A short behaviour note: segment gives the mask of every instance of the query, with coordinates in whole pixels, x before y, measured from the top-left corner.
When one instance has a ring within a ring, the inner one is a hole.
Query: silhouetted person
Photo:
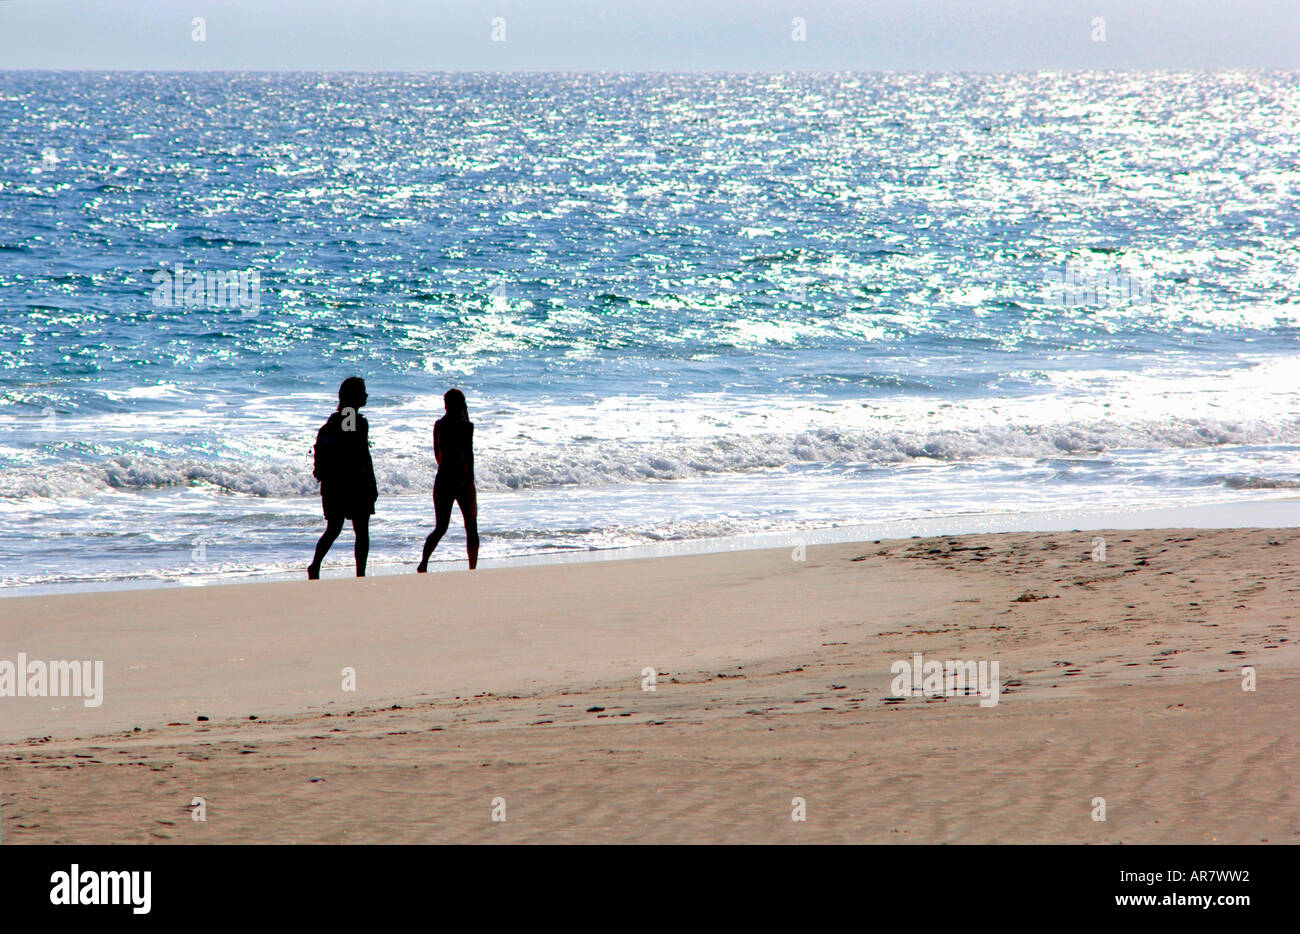
[[[476,568],[479,545],[477,522],[476,492],[473,470],[473,424],[469,419],[465,397],[459,389],[452,388],[444,396],[445,415],[435,422],[433,436],[435,458],[438,465],[433,491],[436,523],[435,529],[426,539],[417,572],[426,573],[429,559],[448,527],[453,502],[459,505],[466,529],[466,544],[470,570]]]
[[[357,410],[366,404],[367,396],[364,380],[353,375],[340,384],[338,408],[318,431],[314,452],[314,475],[320,482],[323,512],[327,527],[317,544],[314,559],[308,570],[308,579],[318,579],[322,561],[342,529],[345,520],[351,520],[355,538],[356,576],[364,578],[368,552],[368,523],[377,499],[377,487],[368,442],[368,422]]]

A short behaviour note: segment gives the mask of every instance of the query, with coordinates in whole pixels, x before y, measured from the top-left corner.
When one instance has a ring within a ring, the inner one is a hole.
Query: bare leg
[[[444,492],[435,486],[434,496],[436,524],[434,529],[426,539],[423,549],[422,558],[417,567],[417,573],[426,573],[429,559],[441,539],[448,529],[453,498],[446,496]]]
[[[342,530],[343,519],[327,519],[327,528],[318,541],[315,552],[314,558],[308,569],[308,579],[318,579],[321,563],[332,545]]]
[[[355,537],[354,552],[357,577],[365,577],[369,543],[368,526],[369,516],[361,515],[353,518],[352,523]]]
[[[466,533],[466,543],[469,566],[471,570],[476,568],[479,546],[479,537],[477,529],[477,514],[476,489],[473,483],[468,483],[457,498],[465,525]]]

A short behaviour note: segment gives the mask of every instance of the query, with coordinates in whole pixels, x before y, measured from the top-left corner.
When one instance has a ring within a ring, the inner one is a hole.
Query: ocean
[[[433,520],[431,428],[446,388],[462,388],[474,419],[483,562],[763,533],[790,534],[887,520],[1269,500],[1300,489],[1300,213],[1300,84],[1295,73],[897,74],[408,74],[0,72],[0,592],[303,575],[322,523],[310,447],[344,376],[363,375],[380,497],[371,529],[371,573],[412,570]],[[463,534],[456,514],[434,564],[464,567]],[[352,573],[349,530],[326,562],[325,577]]]

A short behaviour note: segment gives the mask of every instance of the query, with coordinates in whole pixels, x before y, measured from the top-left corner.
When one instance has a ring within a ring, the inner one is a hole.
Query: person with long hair
[[[308,580],[319,579],[321,563],[347,520],[351,519],[355,539],[354,552],[357,577],[365,577],[369,541],[368,530],[369,517],[374,514],[377,497],[377,486],[368,442],[368,422],[358,411],[367,401],[366,385],[360,377],[354,376],[343,380],[338,393],[338,408],[318,431],[314,453],[313,474],[320,483],[323,513],[327,526],[316,547],[314,558],[308,569]]]
[[[476,495],[473,467],[473,424],[469,418],[465,396],[459,389],[453,388],[444,393],[445,415],[435,422],[433,433],[434,452],[437,468],[433,490],[436,526],[424,543],[422,558],[417,567],[417,573],[426,573],[429,559],[448,527],[453,503],[459,505],[466,529],[466,545],[470,570],[476,569],[479,546]]]

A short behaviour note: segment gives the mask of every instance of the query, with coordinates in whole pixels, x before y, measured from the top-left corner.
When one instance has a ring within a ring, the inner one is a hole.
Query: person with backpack
[[[421,560],[416,569],[418,573],[427,573],[428,560],[448,528],[453,503],[458,504],[465,524],[468,561],[470,570],[476,569],[479,546],[476,493],[473,466],[473,424],[469,419],[465,395],[454,387],[444,394],[445,415],[435,422],[433,433],[434,454],[437,465],[433,491],[436,526],[425,541]]]
[[[369,517],[374,514],[377,497],[377,486],[369,448],[367,420],[357,412],[368,401],[364,379],[353,375],[343,381],[338,390],[338,408],[318,431],[314,448],[314,477],[319,481],[323,513],[327,526],[316,547],[314,559],[308,569],[308,580],[319,579],[321,563],[342,529],[345,520],[351,520],[355,538],[354,551],[357,577],[365,577],[369,541],[368,530]]]

